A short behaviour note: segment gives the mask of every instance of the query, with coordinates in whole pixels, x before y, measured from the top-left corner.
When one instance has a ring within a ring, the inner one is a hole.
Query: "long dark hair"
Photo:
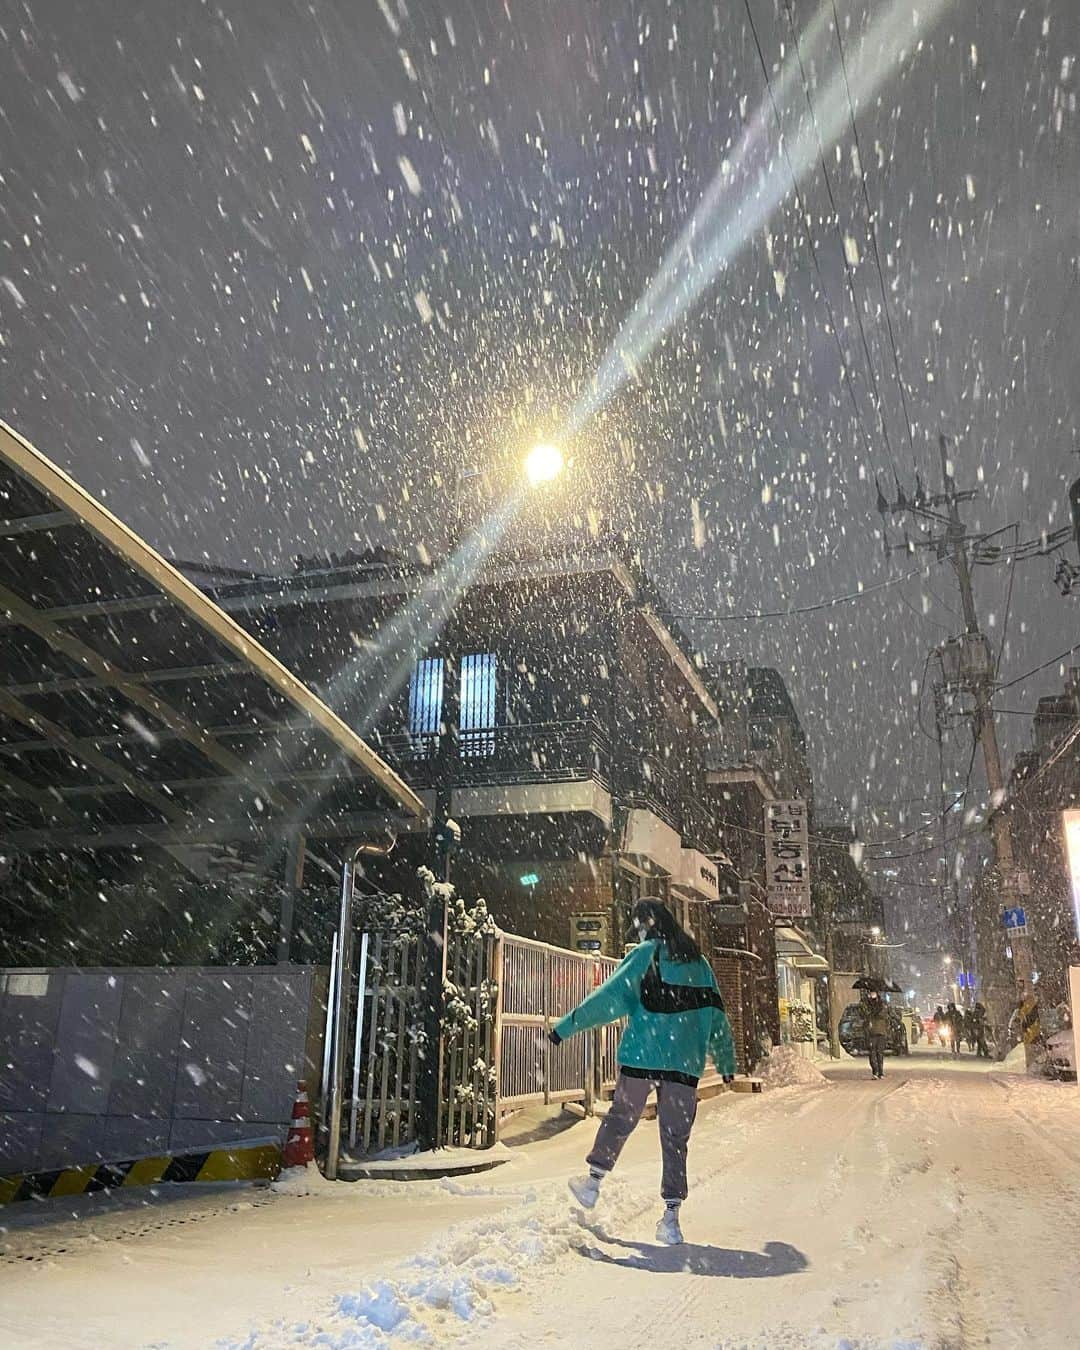
[[[663,943],[670,958],[678,963],[689,963],[702,959],[702,952],[693,937],[683,929],[666,905],[658,899],[647,898],[638,901],[633,910],[633,920],[649,926],[645,929],[650,937],[655,936]]]

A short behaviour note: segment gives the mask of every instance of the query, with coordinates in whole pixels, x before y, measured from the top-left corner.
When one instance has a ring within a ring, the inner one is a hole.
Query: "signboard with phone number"
[[[804,917],[811,915],[808,826],[807,806],[804,800],[767,802],[764,809],[766,886],[769,910],[776,916],[785,918]]]

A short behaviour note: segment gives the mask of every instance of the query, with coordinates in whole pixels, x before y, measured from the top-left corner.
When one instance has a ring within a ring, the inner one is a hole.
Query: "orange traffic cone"
[[[306,1084],[305,1080],[299,1080],[298,1090],[292,1113],[292,1119],[285,1145],[283,1159],[283,1168],[306,1166],[314,1161],[313,1136],[310,1117]]]

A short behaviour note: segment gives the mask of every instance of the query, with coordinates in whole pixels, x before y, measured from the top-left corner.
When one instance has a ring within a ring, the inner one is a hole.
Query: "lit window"
[[[440,658],[427,658],[417,662],[410,680],[408,717],[410,733],[415,749],[425,753],[432,748],[439,735],[442,712],[444,684],[444,660]]]
[[[462,756],[489,756],[494,753],[496,717],[496,657],[494,653],[475,653],[463,657],[461,663],[460,702],[460,742]]]

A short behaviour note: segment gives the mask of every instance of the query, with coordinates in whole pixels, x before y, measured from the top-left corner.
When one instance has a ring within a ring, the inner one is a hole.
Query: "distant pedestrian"
[[[946,1022],[945,1013],[942,1005],[937,1005],[933,1018],[934,1027],[936,1036],[940,1045],[945,1046],[947,1038],[945,1034]]]
[[[963,1013],[957,1008],[954,1002],[950,1001],[947,1006],[945,1013],[946,1021],[949,1027],[951,1047],[954,1056],[959,1056],[961,1049],[961,1042],[963,1037],[964,1025]]]
[[[976,1041],[976,1050],[979,1057],[990,1058],[990,1053],[987,1041],[988,1019],[987,1010],[981,1002],[977,1002],[971,1014],[974,1022]]]
[[[879,992],[871,991],[868,996],[863,1008],[868,1044],[871,1074],[874,1079],[881,1079],[884,1075],[884,1054],[890,1027],[886,1005]]]
[[[708,1053],[727,1082],[735,1075],[735,1061],[731,1029],[710,967],[693,938],[683,930],[666,906],[657,900],[647,899],[636,904],[632,919],[640,940],[606,981],[554,1027],[549,1036],[555,1045],[580,1032],[628,1018],[618,1049],[619,1072],[611,1107],[602,1122],[587,1160],[589,1174],[569,1181],[571,1192],[587,1210],[596,1206],[602,1181],[609,1174],[640,1118],[651,1089],[656,1089],[663,1168],[661,1190],[665,1211],[655,1230],[657,1241],[669,1246],[683,1242],[679,1209],[688,1192],[686,1166],[687,1148],[697,1109],[697,1087]]]

